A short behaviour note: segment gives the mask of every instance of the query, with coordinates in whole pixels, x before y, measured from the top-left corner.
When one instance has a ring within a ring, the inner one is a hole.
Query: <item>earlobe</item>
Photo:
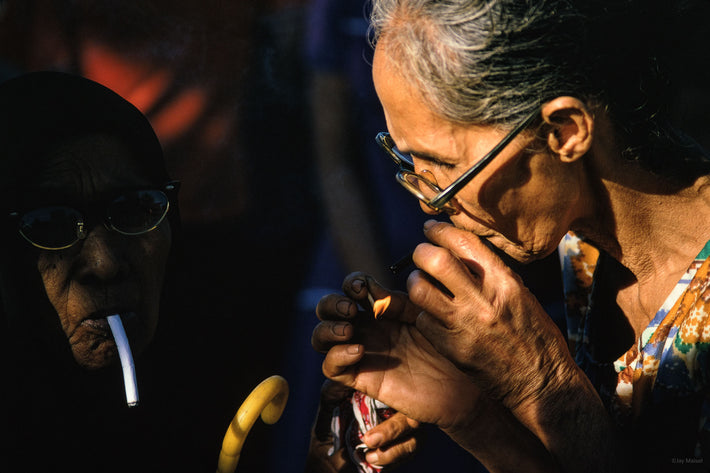
[[[580,158],[588,152],[592,143],[594,120],[586,105],[578,99],[573,97],[564,96],[556,98],[542,106],[542,117],[549,126],[549,132],[547,136],[548,145],[553,152],[559,155],[562,161],[571,162]]]

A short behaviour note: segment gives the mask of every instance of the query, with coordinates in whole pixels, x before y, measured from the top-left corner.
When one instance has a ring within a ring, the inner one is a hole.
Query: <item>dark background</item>
[[[292,386],[292,398],[280,423],[268,427],[258,422],[248,440],[238,471],[300,471],[320,381],[318,356],[310,353],[308,334],[316,321],[299,301],[320,241],[318,229],[325,224],[314,166],[312,118],[308,96],[311,72],[304,56],[309,0],[159,0],[119,2],[108,0],[0,0],[0,79],[26,71],[52,69],[78,73],[104,84],[128,99],[148,116],[163,146],[170,173],[182,182],[180,205],[182,220],[182,256],[171,279],[173,299],[163,314],[169,337],[158,341],[167,358],[172,356],[181,363],[163,364],[153,383],[171,387],[174,396],[164,402],[176,415],[167,420],[165,438],[178,448],[192,448],[206,465],[216,461],[224,431],[241,402],[260,381],[273,374],[285,374]],[[676,53],[667,58],[672,74],[673,115],[701,144],[710,145],[707,85],[710,79],[706,48],[709,2],[700,2],[686,23],[657,32],[669,38]],[[557,279],[538,281],[537,293],[551,300],[558,295]]]

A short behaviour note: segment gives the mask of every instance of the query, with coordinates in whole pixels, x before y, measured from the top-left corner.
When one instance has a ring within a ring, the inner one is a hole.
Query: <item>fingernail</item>
[[[359,294],[365,285],[365,281],[364,281],[360,279],[356,279],[352,281],[351,287],[355,293]]]
[[[347,353],[354,355],[359,354],[360,352],[360,345],[358,344],[354,345],[349,345],[347,348]]]
[[[437,223],[437,221],[432,219],[430,219],[424,222],[424,230],[427,230]]]
[[[341,314],[347,316],[349,315],[349,311],[351,304],[351,302],[344,300],[340,300],[336,305],[336,310]]]
[[[378,433],[374,433],[370,434],[368,433],[365,437],[365,441],[369,448],[374,448],[372,449],[379,447],[383,441],[383,437],[382,434]]]
[[[366,453],[365,458],[368,463],[373,466],[376,466],[379,459],[377,452],[373,451]]]
[[[344,336],[345,334],[346,328],[347,328],[349,324],[344,322],[341,322],[337,323],[332,326],[332,330],[334,334],[340,336]]]

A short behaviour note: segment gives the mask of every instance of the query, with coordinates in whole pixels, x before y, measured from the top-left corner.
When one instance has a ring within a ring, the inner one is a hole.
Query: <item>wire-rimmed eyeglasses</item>
[[[441,189],[437,184],[421,174],[414,172],[414,162],[411,155],[405,154],[399,151],[388,132],[381,132],[376,137],[376,141],[380,146],[393,160],[400,167],[395,177],[406,189],[435,211],[451,214],[458,213],[458,209],[451,201],[454,196],[479,173],[523,130],[528,127],[539,114],[537,108],[507,135],[491,150],[445,189]]]
[[[105,211],[102,224],[108,229],[124,235],[133,236],[145,234],[155,229],[163,222],[170,208],[170,200],[180,187],[178,181],[171,181],[160,189],[141,189],[124,191],[105,204]],[[68,248],[87,237],[88,231],[84,214],[73,207],[57,205],[35,208],[24,212],[14,211],[9,214],[10,218],[17,221],[17,229],[22,237],[37,248],[48,250],[60,250]]]

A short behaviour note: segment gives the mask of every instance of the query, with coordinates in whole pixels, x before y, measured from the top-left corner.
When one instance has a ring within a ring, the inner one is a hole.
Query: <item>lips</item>
[[[109,311],[105,311],[95,312],[81,322],[80,325],[106,338],[112,338],[112,335],[109,324],[106,317],[117,313],[121,315],[122,322],[125,324],[130,323],[131,320],[135,319],[137,315],[135,311],[121,310],[113,310]]]
[[[111,335],[109,326],[108,321],[104,318],[100,318],[96,319],[86,319],[82,321],[80,325],[103,336],[107,338]]]

